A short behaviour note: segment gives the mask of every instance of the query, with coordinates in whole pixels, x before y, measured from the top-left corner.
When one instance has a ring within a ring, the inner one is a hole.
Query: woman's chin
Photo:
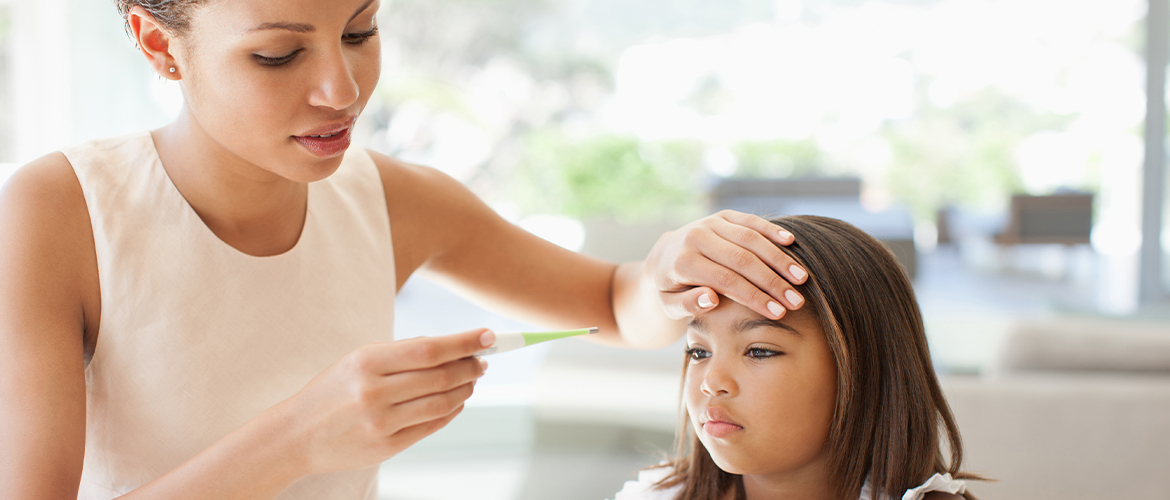
[[[333,158],[306,160],[303,159],[299,162],[289,164],[276,173],[281,176],[293,181],[303,183],[309,183],[319,181],[327,178],[337,171],[341,164],[344,156],[338,156]]]

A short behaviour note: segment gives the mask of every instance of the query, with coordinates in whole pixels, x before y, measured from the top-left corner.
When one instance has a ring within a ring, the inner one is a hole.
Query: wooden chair
[[[996,243],[1005,245],[1028,244],[1061,244],[1070,245],[1090,243],[1090,235],[1092,224],[1093,194],[1058,194],[1045,196],[1016,195],[1012,197],[1007,225],[1002,232],[995,237]]]

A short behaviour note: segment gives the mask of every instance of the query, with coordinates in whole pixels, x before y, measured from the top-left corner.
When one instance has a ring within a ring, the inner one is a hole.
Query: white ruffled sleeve
[[[625,482],[624,486],[615,496],[613,500],[672,500],[681,489],[682,485],[666,489],[654,489],[653,485],[669,476],[674,470],[670,467],[659,467],[651,469],[640,471],[636,480]]]
[[[953,479],[949,473],[941,474],[936,473],[920,486],[906,491],[901,500],[922,500],[926,493],[936,491],[954,494],[961,494],[966,492],[966,483],[962,480]]]

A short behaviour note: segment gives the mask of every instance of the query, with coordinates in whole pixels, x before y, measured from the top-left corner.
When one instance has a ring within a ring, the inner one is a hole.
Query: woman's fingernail
[[[496,339],[496,335],[492,331],[488,330],[481,334],[480,339],[481,345],[484,347],[489,347],[494,344],[494,342]]]
[[[778,231],[779,237],[783,240],[791,240],[794,236],[789,232],[785,230],[782,229]]]
[[[803,269],[798,266],[794,264],[795,265],[790,265],[789,270],[795,279],[800,280],[806,278],[807,274]]]
[[[775,302],[770,301],[767,305],[768,310],[775,316],[779,317],[783,314],[784,310],[782,306]]]
[[[787,290],[784,295],[789,302],[795,307],[799,307],[804,299],[796,292],[792,290]]]
[[[478,359],[481,366],[481,377],[484,371],[485,373],[487,368],[488,368],[488,364],[487,360],[486,360],[481,357]]]
[[[710,298],[709,294],[705,293],[700,295],[698,299],[698,305],[702,308],[706,309],[714,305]]]

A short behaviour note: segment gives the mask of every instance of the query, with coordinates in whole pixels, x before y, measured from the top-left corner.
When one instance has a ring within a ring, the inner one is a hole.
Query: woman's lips
[[[703,431],[709,435],[716,438],[724,438],[744,430],[744,428],[733,420],[727,412],[717,407],[707,407],[702,424]]]
[[[303,135],[293,136],[295,140],[315,156],[322,158],[332,158],[345,152],[350,145],[351,140],[352,120],[339,126],[323,127],[328,130],[316,130]]]

